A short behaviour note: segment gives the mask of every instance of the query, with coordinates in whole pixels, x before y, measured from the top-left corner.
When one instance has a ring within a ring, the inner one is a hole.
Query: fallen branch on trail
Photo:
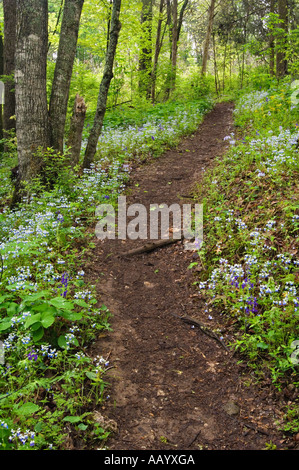
[[[176,239],[169,238],[171,239],[160,240],[156,242],[154,242],[148,243],[142,246],[137,248],[120,254],[119,256],[123,257],[136,255],[138,254],[147,253],[159,248],[160,248],[173,244],[178,243],[178,242],[183,240],[183,237]]]
[[[197,327],[204,333],[208,336],[216,340],[228,353],[232,353],[231,352],[219,337],[205,325],[199,321],[192,318],[188,316],[180,316],[175,314],[171,314],[175,317],[180,319],[184,322],[192,325]]]

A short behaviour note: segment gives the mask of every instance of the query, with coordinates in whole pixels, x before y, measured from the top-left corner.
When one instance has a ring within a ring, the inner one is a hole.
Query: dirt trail
[[[281,417],[274,399],[268,389],[260,390],[248,385],[243,368],[237,364],[238,358],[230,354],[214,339],[206,335],[198,328],[184,322],[176,316],[188,315],[206,324],[211,328],[217,328],[217,313],[211,312],[214,319],[212,323],[201,307],[196,289],[192,286],[193,274],[187,268],[197,254],[184,250],[181,242],[149,253],[124,258],[117,255],[145,243],[144,241],[96,240],[95,255],[86,267],[89,280],[96,285],[101,299],[113,313],[112,332],[99,339],[93,353],[108,356],[112,367],[106,378],[110,385],[110,399],[99,412],[117,424],[117,430],[112,436],[107,445],[110,450],[200,450],[255,450],[265,448],[266,443],[273,442],[280,448],[284,446],[283,438],[275,427],[275,421]],[[127,198],[127,204],[140,203],[146,206],[153,203],[166,204],[193,202],[185,198],[190,192],[194,183],[200,180],[204,170],[215,157],[223,154],[226,145],[223,138],[233,131],[231,104],[218,104],[207,116],[197,132],[182,141],[178,148],[167,151],[163,156],[134,170],[130,185],[131,193]]]

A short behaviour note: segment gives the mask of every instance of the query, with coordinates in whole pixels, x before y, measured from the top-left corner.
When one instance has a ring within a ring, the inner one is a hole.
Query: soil
[[[182,241],[151,251],[130,256],[120,256],[125,252],[144,245],[145,240],[99,240],[95,237],[96,247],[92,257],[84,268],[89,281],[97,287],[100,300],[112,312],[111,331],[100,336],[92,352],[108,358],[111,366],[106,376],[110,397],[98,411],[106,426],[114,430],[105,446],[110,450],[262,450],[271,442],[278,449],[288,449],[289,440],[279,429],[286,400],[285,396],[277,396],[271,384],[258,384],[237,355],[225,349],[222,344],[195,324],[184,322],[181,317],[189,317],[208,326],[209,331],[220,331],[227,346],[230,340],[222,319],[215,311],[205,312],[201,305],[199,295],[194,284],[194,270],[187,268],[198,257],[195,251],[186,250]],[[191,191],[195,184],[199,184],[205,169],[227,150],[224,137],[234,131],[232,115],[233,107],[232,103],[219,103],[206,117],[195,133],[183,139],[177,148],[168,150],[161,157],[137,166],[132,171],[127,190],[127,204],[139,203],[148,208],[150,204],[192,203]]]

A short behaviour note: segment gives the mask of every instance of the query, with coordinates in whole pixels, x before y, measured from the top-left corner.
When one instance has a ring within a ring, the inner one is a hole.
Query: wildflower
[[[31,351],[32,352],[29,352],[27,357],[30,361],[31,360],[37,361],[38,357],[38,355],[35,351]]]

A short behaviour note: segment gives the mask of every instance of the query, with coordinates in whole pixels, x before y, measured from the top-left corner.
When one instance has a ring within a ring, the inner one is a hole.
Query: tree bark
[[[163,17],[162,17],[165,4],[165,0],[160,0],[159,13],[158,23],[157,28],[156,41],[154,59],[152,74],[151,93],[151,99],[152,103],[155,103],[156,85],[157,73],[158,61],[161,48],[162,45],[161,38],[162,27]]]
[[[140,76],[139,85],[139,90],[141,95],[145,95],[148,100],[151,94],[151,83],[152,61],[152,30],[153,8],[152,0],[143,0],[142,5],[141,24],[143,32],[143,37],[142,39],[143,43],[140,55],[139,64],[139,72]]]
[[[51,147],[58,153],[63,154],[64,148],[64,135],[70,86],[74,61],[76,53],[80,21],[84,0],[65,0],[57,59],[52,87],[49,109],[51,137]]]
[[[277,46],[278,48],[276,56],[276,75],[278,79],[283,78],[287,73],[287,64],[285,48],[286,48],[286,38],[288,30],[288,19],[287,0],[278,0],[278,13],[280,20],[280,24],[277,26],[282,29],[277,39]]]
[[[275,58],[275,42],[273,33],[271,32],[269,39],[270,56],[269,65],[269,72],[271,76],[274,76]],[[270,12],[272,15],[275,11],[275,0],[270,0]]]
[[[215,5],[215,0],[211,0],[210,6],[209,8],[208,25],[204,46],[203,54],[203,58],[201,74],[203,76],[206,74],[207,66],[209,51],[210,40],[212,32],[214,19]]]
[[[170,94],[175,88],[176,84],[177,64],[177,59],[178,45],[181,29],[185,11],[188,5],[189,0],[185,0],[183,4],[179,16],[178,13],[178,0],[173,0],[171,5],[170,0],[167,0],[168,16],[170,16],[170,44],[171,42],[170,58],[171,68],[167,80],[168,83],[165,95],[166,100],[169,98]]]
[[[104,71],[101,83],[98,97],[97,108],[92,129],[90,133],[84,157],[83,166],[85,168],[90,168],[95,156],[98,142],[102,128],[107,105],[107,99],[111,81],[113,77],[113,69],[114,61],[121,25],[119,18],[121,6],[121,0],[114,0],[111,21],[111,28],[108,48],[107,50]]]
[[[16,31],[16,0],[3,0],[4,24],[4,53],[3,51],[4,67],[3,74],[10,77],[14,74],[15,66]],[[8,137],[5,131],[15,130],[16,125],[15,118],[16,111],[15,110],[15,91],[14,93],[15,86],[14,79],[12,78],[9,80],[5,80],[5,102],[3,116],[4,137]]]
[[[79,163],[80,155],[82,140],[82,136],[84,125],[85,118],[86,114],[86,105],[83,98],[77,94],[76,96],[73,113],[71,120],[70,128],[67,145],[69,149],[69,160],[71,167],[75,167]]]
[[[2,141],[3,139],[3,111],[4,93],[4,89],[2,81],[0,84],[0,140]],[[3,54],[3,40],[2,31],[0,31],[0,73],[1,77],[4,73]],[[4,147],[3,143],[4,142],[0,142],[0,152],[4,152]]]
[[[17,13],[16,17],[17,35],[15,62],[16,106],[16,131],[18,146],[18,174],[13,201],[13,205],[20,200],[23,190],[23,183],[29,182],[42,171],[42,157],[36,154],[49,146],[49,127],[47,103],[46,80],[48,33],[48,0],[17,0]]]

